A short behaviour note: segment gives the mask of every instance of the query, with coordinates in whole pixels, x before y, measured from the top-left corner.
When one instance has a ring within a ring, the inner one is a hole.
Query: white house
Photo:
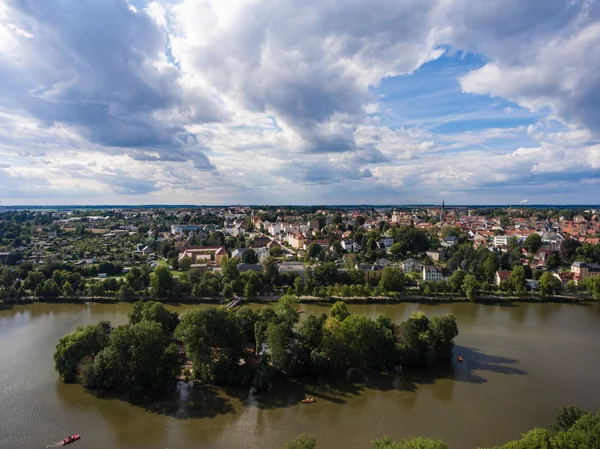
[[[449,237],[445,237],[441,242],[441,245],[444,247],[451,247],[456,245],[459,243],[459,239],[455,236],[447,236]]]
[[[402,262],[402,268],[405,273],[420,272],[421,272],[423,268],[423,264],[420,261],[410,258],[403,261]]]
[[[343,239],[341,242],[341,244],[342,248],[346,251],[352,252],[353,251],[353,247],[354,241],[351,239]]]
[[[433,266],[423,266],[422,270],[423,276],[423,280],[425,281],[429,281],[436,282],[441,281],[443,277],[442,270],[443,269]]]
[[[510,237],[511,236],[502,235],[498,235],[500,236],[494,236],[493,240],[493,244],[496,248],[503,245],[508,246],[508,241]]]
[[[380,248],[383,249],[387,250],[393,245],[394,241],[394,239],[390,237],[382,237],[379,243]]]
[[[269,225],[268,230],[269,234],[275,236],[275,235],[279,235],[281,232],[281,224],[280,222],[276,222]]]

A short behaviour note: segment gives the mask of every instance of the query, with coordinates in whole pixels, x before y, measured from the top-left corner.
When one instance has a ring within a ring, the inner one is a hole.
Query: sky
[[[0,0],[0,202],[5,205],[99,204],[393,204],[515,204],[526,198],[530,204],[598,204],[600,189],[600,2],[595,0],[285,0]]]

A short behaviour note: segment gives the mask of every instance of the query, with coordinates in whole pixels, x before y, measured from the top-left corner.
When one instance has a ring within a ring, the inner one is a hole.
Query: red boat
[[[458,362],[463,362],[463,357],[459,355],[457,357]]]
[[[297,310],[297,313],[305,313],[305,311],[301,309]]]
[[[81,438],[79,434],[75,434],[62,440],[61,443],[62,445],[66,445],[71,443]]]

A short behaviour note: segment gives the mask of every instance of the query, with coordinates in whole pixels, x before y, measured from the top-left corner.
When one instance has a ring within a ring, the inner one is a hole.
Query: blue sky
[[[150,203],[229,204],[400,204],[445,201],[449,204],[508,204],[527,198],[531,204],[595,203],[600,186],[600,58],[595,57],[600,41],[600,7],[597,1],[583,0],[408,0],[346,1],[208,0],[105,0],[101,2],[0,0],[0,195],[3,204],[122,204]]]

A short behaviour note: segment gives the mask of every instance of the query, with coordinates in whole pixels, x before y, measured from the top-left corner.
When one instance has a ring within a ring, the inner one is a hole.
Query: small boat
[[[462,362],[464,361],[462,356],[460,355],[458,355],[457,358],[458,362]]]
[[[300,309],[296,311],[298,312],[296,313],[304,313],[306,312],[302,309]]]
[[[66,445],[71,443],[81,438],[79,434],[75,434],[62,440],[61,443],[61,445]]]
[[[308,397],[306,398],[301,400],[302,403],[314,403],[315,401],[316,400],[312,397]]]

